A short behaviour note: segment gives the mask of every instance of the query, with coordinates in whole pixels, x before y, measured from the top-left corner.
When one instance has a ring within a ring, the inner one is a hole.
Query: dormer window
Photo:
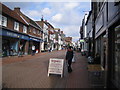
[[[19,23],[15,21],[14,24],[14,30],[20,31],[19,30]]]

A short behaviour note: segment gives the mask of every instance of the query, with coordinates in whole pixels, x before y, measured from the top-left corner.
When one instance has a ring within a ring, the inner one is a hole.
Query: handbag
[[[75,61],[74,56],[72,59],[73,64]]]

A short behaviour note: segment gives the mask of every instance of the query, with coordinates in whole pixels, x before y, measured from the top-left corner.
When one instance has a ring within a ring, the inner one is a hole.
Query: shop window
[[[27,27],[25,26],[23,26],[23,33],[27,33]]]
[[[115,51],[114,58],[115,56],[114,65],[114,73],[113,71],[114,75],[114,78],[116,86],[119,87],[120,83],[119,81],[120,79],[120,25],[116,27],[115,30],[115,49],[114,53]]]
[[[7,27],[7,18],[4,16],[0,15],[0,25],[6,27]]]
[[[15,21],[14,24],[14,30],[20,31],[19,30],[19,23]]]

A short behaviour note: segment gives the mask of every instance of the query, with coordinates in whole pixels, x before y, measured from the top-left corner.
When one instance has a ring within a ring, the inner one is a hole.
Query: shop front
[[[30,36],[29,39],[29,54],[33,53],[32,52],[32,46],[35,46],[35,53],[37,53],[41,52],[41,44],[43,41],[44,40],[34,37]]]
[[[27,35],[24,35],[20,33],[11,31],[6,29],[1,29],[3,30],[0,30],[2,38],[2,55],[3,57],[7,56],[11,56],[18,55],[19,49],[19,47],[20,43],[23,47],[22,46],[23,54],[26,52],[25,46],[26,48],[26,42],[28,42],[29,38]]]
[[[108,84],[107,82],[108,86],[108,87],[117,88],[119,88],[120,90],[120,80],[119,82],[120,78],[120,25],[118,21],[117,25],[114,25],[109,28],[109,34],[108,32],[109,39],[108,43],[109,41],[109,45],[108,49],[109,47],[108,54],[108,79],[107,77],[108,81]]]

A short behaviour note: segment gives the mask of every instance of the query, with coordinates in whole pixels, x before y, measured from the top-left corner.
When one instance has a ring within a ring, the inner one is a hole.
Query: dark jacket
[[[68,50],[66,54],[66,60],[72,60],[73,56],[73,50]]]

